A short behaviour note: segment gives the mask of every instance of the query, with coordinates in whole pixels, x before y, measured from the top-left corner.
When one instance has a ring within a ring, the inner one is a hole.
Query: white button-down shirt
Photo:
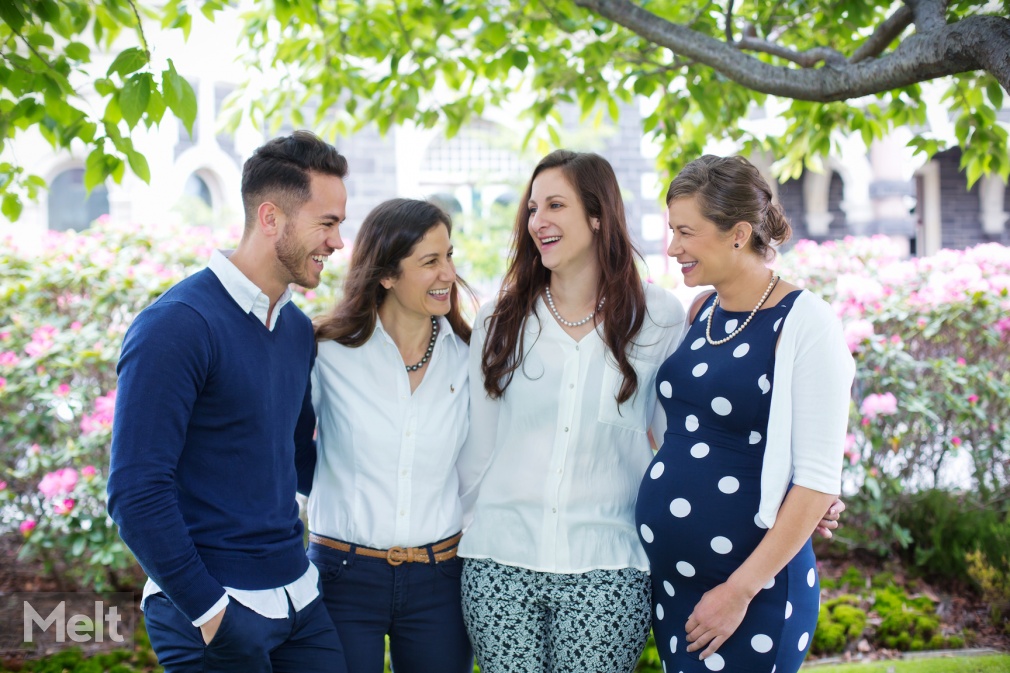
[[[600,334],[602,328],[576,341],[559,326],[541,299],[527,322],[525,340],[528,352],[501,399],[489,400],[481,383],[480,356],[486,338],[485,319],[494,307],[485,304],[476,320],[470,353],[471,399],[471,430],[458,463],[464,506],[474,512],[460,545],[460,556],[492,559],[503,564],[556,573],[578,573],[598,569],[635,568],[648,571],[648,561],[634,528],[635,504],[640,483],[653,456],[647,430],[662,441],[666,420],[655,393],[656,370],[680,342],[685,316],[681,303],[671,294],[653,285],[646,285],[647,315],[630,357],[638,378],[637,394],[618,408],[615,397],[623,380]]]
[[[362,546],[385,549],[395,546],[422,546],[457,534],[463,525],[455,463],[468,429],[467,345],[453,333],[447,320],[439,318],[439,334],[423,378],[412,394],[403,358],[379,320],[369,341],[354,349],[331,341],[320,342],[313,376],[313,403],[318,417],[318,455],[308,509],[310,531]]]
[[[205,623],[227,606],[230,597],[264,617],[278,619],[289,616],[289,601],[296,611],[300,611],[318,596],[318,571],[310,561],[307,571],[297,580],[285,586],[267,590],[240,590],[224,586],[226,594],[192,624],[198,627]],[[291,291],[286,289],[277,302],[269,322],[269,298],[228,259],[232,251],[214,250],[208,265],[234,300],[245,312],[254,314],[271,332],[277,323],[281,309],[292,299]],[[149,578],[143,590],[142,603],[150,595],[162,592],[159,586]]]

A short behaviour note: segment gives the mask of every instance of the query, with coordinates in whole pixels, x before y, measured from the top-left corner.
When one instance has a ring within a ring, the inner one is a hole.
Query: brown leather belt
[[[405,562],[410,563],[430,563],[429,550],[436,564],[454,558],[457,554],[458,544],[461,538],[461,533],[452,537],[425,547],[413,547],[407,548],[396,546],[386,550],[357,546],[353,546],[354,553],[362,556],[385,559],[391,566],[398,566]],[[309,541],[343,552],[352,552],[352,546],[348,543],[321,536],[314,533],[309,533]]]

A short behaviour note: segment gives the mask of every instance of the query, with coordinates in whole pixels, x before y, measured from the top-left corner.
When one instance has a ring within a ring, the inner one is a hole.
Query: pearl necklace
[[[411,366],[405,365],[406,371],[411,372],[416,371],[426,364],[432,354],[438,331],[438,324],[437,319],[431,315],[432,331],[431,337],[426,352],[421,360],[416,364]]]
[[[713,346],[720,345],[729,341],[739,334],[748,324],[752,319],[756,313],[764,304],[777,284],[779,276],[772,275],[770,282],[757,304],[742,324],[735,330],[725,338],[718,340],[712,340],[711,333],[712,319],[716,308],[719,304],[719,298],[717,294],[712,306],[707,319],[705,336],[708,343]]]
[[[602,307],[606,298],[601,299],[595,310],[581,320],[575,322],[571,322],[562,318],[556,308],[550,291],[549,286],[545,286],[546,297],[548,305],[552,313],[558,322],[566,326],[574,328],[585,324],[591,320]]]

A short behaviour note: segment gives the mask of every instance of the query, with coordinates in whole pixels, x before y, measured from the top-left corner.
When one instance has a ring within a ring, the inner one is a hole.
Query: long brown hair
[[[512,251],[494,312],[488,319],[488,336],[482,352],[482,370],[485,390],[492,399],[500,398],[508,387],[525,354],[524,333],[526,322],[534,312],[536,301],[550,280],[550,271],[542,265],[539,252],[528,231],[530,215],[529,205],[533,182],[540,173],[551,168],[560,168],[566,179],[578,194],[587,217],[600,220],[599,231],[594,236],[600,271],[596,303],[606,297],[606,302],[596,316],[596,322],[603,321],[603,338],[624,379],[616,400],[622,404],[634,395],[638,386],[637,376],[627,354],[628,347],[641,329],[646,308],[644,291],[634,257],[640,257],[629,236],[620,188],[611,165],[599,154],[556,150],[543,158],[535,168],[519,206],[512,238]]]
[[[381,285],[381,279],[398,277],[401,273],[401,261],[411,255],[418,242],[434,227],[444,224],[451,236],[452,226],[451,217],[434,203],[410,199],[391,199],[376,206],[365,218],[357,234],[351,259],[344,285],[343,297],[329,313],[313,321],[316,341],[333,340],[348,347],[360,347],[373,335],[378,315],[378,309],[389,291]],[[450,291],[450,310],[446,317],[455,334],[468,344],[471,336],[471,328],[464,318],[459,303],[459,288],[463,289],[475,302],[473,291],[458,275]]]

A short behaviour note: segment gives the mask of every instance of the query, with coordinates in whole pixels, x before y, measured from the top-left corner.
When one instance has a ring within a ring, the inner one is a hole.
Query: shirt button
[[[552,513],[557,513],[557,508],[555,507],[556,508],[552,508]]]
[[[405,469],[401,471],[401,474],[405,476],[408,474],[408,470]]]
[[[564,432],[568,432],[570,428],[566,427],[564,428]]]
[[[400,514],[401,518],[403,516],[405,516],[405,510],[400,510],[399,514]]]
[[[575,350],[579,351],[580,349],[579,345],[576,345],[575,348]]]
[[[569,384],[569,388],[572,389],[574,388],[574,384],[572,383],[573,384]]]
[[[562,469],[558,469],[557,471],[557,475],[558,473],[559,475],[563,473],[563,471]]]

